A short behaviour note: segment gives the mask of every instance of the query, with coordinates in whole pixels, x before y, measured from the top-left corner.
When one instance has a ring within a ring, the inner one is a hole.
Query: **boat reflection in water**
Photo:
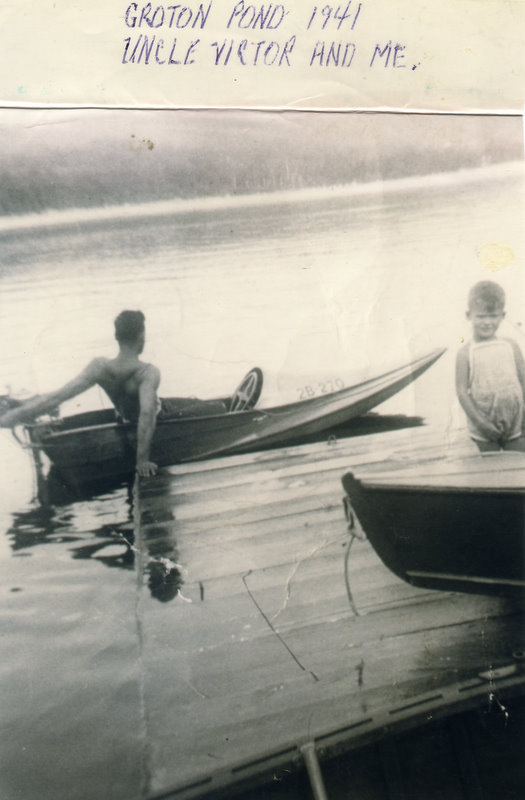
[[[36,471],[38,504],[26,511],[14,513],[11,526],[7,532],[13,551],[17,554],[43,544],[59,542],[69,544],[68,552],[73,560],[95,561],[108,567],[137,572],[137,580],[148,586],[151,596],[160,602],[165,603],[183,597],[184,571],[180,564],[177,544],[173,536],[173,527],[162,525],[160,519],[151,520],[151,524],[143,525],[140,542],[135,541],[135,529],[133,519],[133,474],[65,483],[60,471],[52,466],[46,474],[40,470]],[[385,415],[372,412],[325,431],[305,436],[294,444],[304,444],[346,437],[353,437],[408,427],[419,427],[424,423],[421,418],[402,415]],[[111,522],[99,525],[99,515],[105,518],[116,505],[117,513],[111,512]],[[93,524],[85,523],[85,518],[94,517]]]

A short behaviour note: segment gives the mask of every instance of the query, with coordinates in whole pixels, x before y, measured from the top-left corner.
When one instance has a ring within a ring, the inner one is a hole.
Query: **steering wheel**
[[[229,412],[237,412],[253,408],[259,399],[262,390],[263,382],[263,374],[261,368],[255,367],[250,370],[243,379],[231,397]]]

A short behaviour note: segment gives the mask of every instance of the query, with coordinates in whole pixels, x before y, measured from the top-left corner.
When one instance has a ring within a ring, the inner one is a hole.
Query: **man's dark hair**
[[[142,311],[123,310],[116,318],[114,323],[115,327],[115,338],[120,343],[134,343],[145,330],[145,317]]]

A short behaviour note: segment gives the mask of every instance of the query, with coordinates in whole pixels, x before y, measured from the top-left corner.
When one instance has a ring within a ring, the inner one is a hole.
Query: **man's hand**
[[[141,477],[147,477],[154,476],[157,472],[158,465],[148,460],[143,461],[137,462],[136,467],[136,473]]]

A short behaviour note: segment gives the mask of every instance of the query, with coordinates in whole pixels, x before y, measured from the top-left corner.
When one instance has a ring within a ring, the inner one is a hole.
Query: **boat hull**
[[[525,457],[517,454],[503,454],[487,462],[481,455],[469,459],[470,474],[459,471],[455,476],[424,478],[403,480],[403,472],[394,473],[391,480],[358,479],[350,472],[343,477],[347,508],[356,516],[363,531],[386,566],[402,579],[415,586],[433,589],[474,593],[523,596],[525,588]],[[476,465],[483,462],[483,470],[476,472]]]
[[[151,447],[151,459],[160,466],[250,451],[289,443],[346,422],[369,411],[398,392],[431,366],[443,354],[440,350],[378,377],[349,388],[301,402],[270,408],[204,416],[179,416],[168,418],[159,417]],[[133,469],[136,447],[136,425],[116,422],[112,411],[86,413],[49,422],[27,425],[26,429],[32,446],[44,452],[55,469],[67,483],[125,474]]]

